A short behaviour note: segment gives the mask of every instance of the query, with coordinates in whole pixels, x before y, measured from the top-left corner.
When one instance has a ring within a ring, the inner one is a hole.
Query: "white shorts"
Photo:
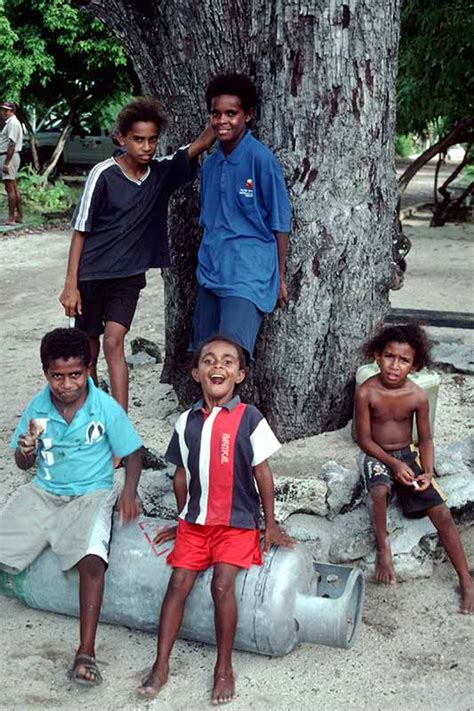
[[[0,513],[0,565],[16,573],[21,572],[37,558],[48,544],[60,560],[62,571],[69,570],[87,555],[97,555],[107,563],[111,533],[113,511],[119,492],[118,488],[97,490],[80,496],[61,496],[50,493],[31,483],[22,487],[14,493]]]
[[[18,153],[14,153],[8,165],[8,172],[6,173],[3,172],[3,166],[5,161],[6,155],[0,155],[0,169],[3,180],[15,180],[17,176],[18,171],[20,167],[20,156]]]

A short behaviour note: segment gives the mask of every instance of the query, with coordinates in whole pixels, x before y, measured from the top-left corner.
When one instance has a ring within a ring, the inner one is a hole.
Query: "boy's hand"
[[[430,486],[433,475],[433,472],[425,472],[416,478],[417,487],[415,490],[419,492],[424,491]]]
[[[62,304],[65,310],[65,315],[71,317],[77,315],[82,315],[82,307],[80,291],[77,287],[66,286],[63,289],[59,298],[60,303]]]
[[[198,136],[198,138],[189,145],[188,150],[188,155],[190,159],[194,159],[203,152],[207,150],[212,146],[216,139],[215,131],[209,126]]]
[[[141,512],[141,508],[138,501],[135,493],[128,492],[124,487],[119,497],[117,508],[119,515],[120,525],[128,524],[138,517]]]
[[[397,461],[397,465],[392,468],[393,475],[396,480],[400,483],[406,486],[411,486],[415,477],[414,473],[408,465],[402,462]]]
[[[288,534],[275,523],[273,523],[266,526],[264,534],[264,544],[263,553],[265,554],[268,550],[271,544],[292,549],[297,542],[288,535]]]
[[[167,527],[163,529],[158,532],[154,539],[154,543],[159,545],[168,541],[174,540],[176,537],[177,525],[172,525],[174,526]]]
[[[18,439],[18,443],[17,447],[22,456],[26,457],[30,457],[35,455],[37,444],[37,439],[29,434],[21,434]]]
[[[284,278],[280,276],[279,288],[279,292],[278,297],[277,304],[279,308],[283,308],[287,304],[288,300],[288,295],[286,282]]]

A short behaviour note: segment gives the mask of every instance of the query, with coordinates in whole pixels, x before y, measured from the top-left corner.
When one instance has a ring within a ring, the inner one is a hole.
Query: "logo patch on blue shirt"
[[[104,425],[100,422],[96,423],[92,421],[87,428],[86,433],[86,443],[91,444],[98,441],[103,437],[105,430]]]

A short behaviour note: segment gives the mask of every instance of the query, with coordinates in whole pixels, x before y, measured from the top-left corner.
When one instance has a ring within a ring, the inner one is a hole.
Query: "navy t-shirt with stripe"
[[[204,410],[201,400],[179,417],[165,456],[168,461],[185,469],[187,485],[187,500],[179,517],[190,523],[205,525],[225,525],[237,528],[254,529],[258,527],[260,516],[260,501],[253,474],[253,467],[264,461],[281,447],[264,416],[254,406],[241,403],[240,397],[236,396],[221,407],[216,407],[209,413]]]
[[[126,277],[145,272],[151,267],[169,267],[170,261],[167,232],[168,202],[173,191],[197,175],[197,161],[189,159],[187,147],[179,148],[173,155],[153,159],[141,180],[130,179],[113,157],[97,164],[89,173],[82,196],[75,210],[71,223],[73,228],[86,234],[79,266],[79,281],[85,281]]]

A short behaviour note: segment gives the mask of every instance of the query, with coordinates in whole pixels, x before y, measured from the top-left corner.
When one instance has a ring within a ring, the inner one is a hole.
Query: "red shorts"
[[[170,566],[193,570],[204,570],[216,563],[224,563],[243,568],[250,568],[251,564],[262,565],[262,557],[259,542],[259,529],[244,529],[221,525],[216,526],[193,524],[179,519],[175,544],[173,550],[167,558],[167,562]]]

